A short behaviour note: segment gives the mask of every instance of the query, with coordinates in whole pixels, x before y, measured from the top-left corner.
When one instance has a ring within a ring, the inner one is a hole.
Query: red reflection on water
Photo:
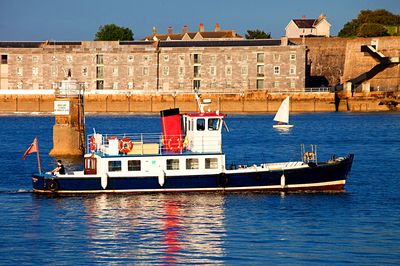
[[[175,201],[165,201],[164,207],[165,211],[165,216],[163,228],[164,234],[163,243],[166,248],[165,252],[165,256],[163,260],[166,263],[171,264],[175,264],[177,259],[176,258],[176,254],[182,249],[180,245],[179,238],[180,234],[179,233],[180,226],[179,211],[180,213],[179,203]]]

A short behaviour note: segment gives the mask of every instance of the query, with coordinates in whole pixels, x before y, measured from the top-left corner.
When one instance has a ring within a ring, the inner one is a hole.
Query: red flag
[[[36,136],[35,138],[30,146],[25,152],[22,157],[22,160],[25,160],[26,156],[29,154],[36,152],[38,152],[38,141]]]

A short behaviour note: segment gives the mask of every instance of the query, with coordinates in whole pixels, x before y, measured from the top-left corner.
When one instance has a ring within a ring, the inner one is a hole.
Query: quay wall
[[[180,108],[181,112],[192,112],[197,111],[197,105],[193,94],[161,95],[112,95],[94,94],[85,96],[85,112],[107,114],[115,113],[128,114],[159,113],[160,110],[171,108]],[[276,112],[281,102],[288,95],[282,94],[271,94],[264,92],[251,92],[253,93],[235,94],[202,94],[203,99],[207,98],[212,100],[211,110],[219,110],[225,113],[269,113]],[[0,114],[37,113],[52,113],[54,109],[54,95],[0,95]],[[332,93],[300,93],[296,94],[290,94],[291,98],[291,112],[333,112],[336,110],[335,105],[335,95]],[[342,97],[338,105],[338,111],[368,112],[383,111],[387,111],[390,109],[385,105],[381,103],[382,98],[355,94],[353,97]],[[400,111],[398,107],[395,111]]]

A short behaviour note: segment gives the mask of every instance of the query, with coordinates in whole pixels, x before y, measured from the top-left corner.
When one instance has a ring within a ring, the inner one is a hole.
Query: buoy
[[[280,184],[282,189],[285,188],[286,184],[286,180],[284,179],[286,179],[284,174],[283,173],[281,177]]]

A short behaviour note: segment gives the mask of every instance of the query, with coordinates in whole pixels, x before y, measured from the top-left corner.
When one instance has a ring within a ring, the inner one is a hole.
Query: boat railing
[[[209,136],[200,138],[200,140],[192,141],[184,135],[172,135],[164,136],[160,133],[135,133],[113,134],[103,134],[96,133],[87,135],[87,151],[90,153],[97,153],[103,156],[130,155],[155,155],[168,154],[199,153],[210,152],[210,151],[218,153],[222,152],[222,146],[220,138]]]

